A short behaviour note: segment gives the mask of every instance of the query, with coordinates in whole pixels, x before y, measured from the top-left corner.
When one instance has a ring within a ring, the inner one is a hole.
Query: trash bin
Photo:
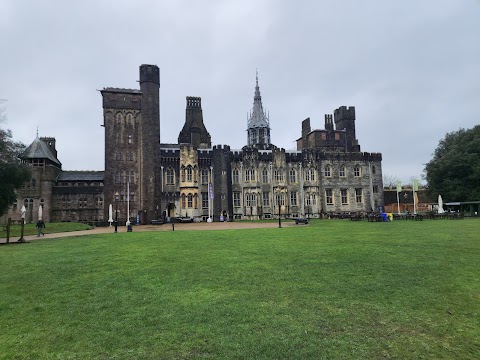
[[[387,214],[386,213],[382,213],[381,216],[382,216],[382,220],[383,222],[387,222],[388,220]]]

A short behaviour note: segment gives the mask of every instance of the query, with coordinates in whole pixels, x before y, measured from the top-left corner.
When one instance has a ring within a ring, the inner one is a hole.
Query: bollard
[[[174,223],[172,223],[172,231],[176,230],[174,228]]]

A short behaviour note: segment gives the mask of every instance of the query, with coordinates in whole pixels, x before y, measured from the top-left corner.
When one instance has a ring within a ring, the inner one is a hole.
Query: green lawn
[[[92,226],[86,224],[73,222],[61,222],[59,223],[45,223],[46,227],[42,230],[46,234],[52,233],[67,232],[83,230],[87,230],[92,228]],[[20,237],[21,231],[21,225],[11,225],[10,236],[10,241],[13,242],[19,239],[13,239]],[[36,223],[29,224],[24,224],[24,234],[25,236],[37,234]],[[6,238],[7,235],[5,229],[0,232],[0,238]]]
[[[341,221],[313,221],[310,225],[268,229],[216,231],[135,232],[59,239],[42,239],[31,243],[0,246],[0,359],[333,359],[393,358],[406,359],[480,359],[480,219],[461,220],[399,221],[384,223]]]

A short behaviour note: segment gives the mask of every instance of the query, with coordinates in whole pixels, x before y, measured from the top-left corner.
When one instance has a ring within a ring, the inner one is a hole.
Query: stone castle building
[[[286,150],[272,145],[269,118],[263,107],[257,76],[252,109],[248,118],[246,146],[241,149],[232,149],[227,145],[213,145],[204,122],[200,97],[186,97],[185,123],[179,134],[177,144],[161,143],[160,130],[159,94],[160,80],[159,68],[154,65],[140,65],[140,89],[106,88],[102,90],[105,138],[105,171],[63,171],[56,151],[54,138],[36,138],[22,156],[22,160],[32,166],[33,176],[31,182],[18,191],[18,198],[8,215],[13,219],[19,218],[18,208],[25,203],[27,210],[27,221],[36,221],[39,206],[43,207],[44,221],[80,221],[106,223],[109,219],[109,205],[118,210],[119,223],[125,223],[128,219],[133,223],[149,224],[152,220],[168,217],[186,217],[205,222],[210,216],[213,220],[260,219],[278,217],[318,217],[326,213],[376,211],[383,203],[381,153],[362,153],[355,132],[355,108],[342,106],[330,114],[325,115],[325,130],[312,129],[309,117],[302,122],[296,150]]]

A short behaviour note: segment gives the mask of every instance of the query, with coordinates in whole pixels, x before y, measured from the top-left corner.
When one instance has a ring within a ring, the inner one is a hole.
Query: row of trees
[[[25,145],[19,142],[13,140],[11,131],[6,129],[0,128],[0,216],[4,214],[16,199],[16,195],[15,190],[21,187],[26,182],[30,180],[31,176],[31,172],[28,166],[21,164],[20,160],[18,156],[25,150]],[[0,108],[0,126],[6,119],[6,115],[4,109]]]

